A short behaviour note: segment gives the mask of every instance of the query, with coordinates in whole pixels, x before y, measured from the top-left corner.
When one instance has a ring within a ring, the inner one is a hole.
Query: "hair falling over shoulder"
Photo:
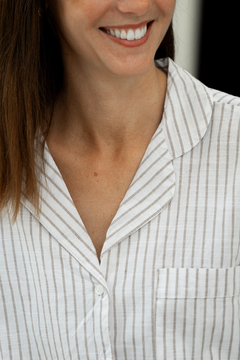
[[[41,142],[41,134],[46,135],[50,129],[52,111],[56,97],[63,84],[63,68],[60,44],[51,16],[43,0],[1,0],[0,11],[0,141],[0,210],[10,204],[14,212],[14,218],[16,218],[22,196],[29,199],[38,212],[39,198],[37,168],[35,164],[35,151],[43,150],[44,142]],[[174,58],[174,44],[172,23],[165,37],[156,54],[156,58],[168,56]]]
[[[52,110],[55,98],[62,81],[62,68],[60,46],[49,15],[46,8],[42,8],[44,3],[40,4],[40,0],[2,0],[0,7],[0,95],[1,102],[0,111],[0,209],[11,203],[16,218],[19,207],[21,196],[28,198],[38,208],[38,198],[37,175],[35,164],[35,149],[40,146],[40,133],[49,129]],[[44,9],[40,17],[39,8]]]

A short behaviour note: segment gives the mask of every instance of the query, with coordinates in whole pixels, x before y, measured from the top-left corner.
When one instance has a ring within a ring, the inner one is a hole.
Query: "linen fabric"
[[[156,60],[156,66],[168,72],[168,83],[163,118],[148,147],[137,172],[108,230],[99,265],[94,246],[79,216],[57,167],[46,145],[44,154],[46,178],[40,168],[41,211],[38,219],[31,204],[23,198],[16,222],[12,224],[10,211],[2,211],[0,219],[0,359],[11,360],[69,360],[191,360],[235,360],[240,358],[240,160],[239,152],[240,136],[240,99],[206,87],[169,59]]]

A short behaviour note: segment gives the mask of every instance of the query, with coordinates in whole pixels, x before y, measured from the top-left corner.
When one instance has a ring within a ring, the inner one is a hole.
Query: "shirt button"
[[[104,293],[104,289],[102,285],[98,284],[97,286],[96,284],[95,291],[97,295],[102,295]]]

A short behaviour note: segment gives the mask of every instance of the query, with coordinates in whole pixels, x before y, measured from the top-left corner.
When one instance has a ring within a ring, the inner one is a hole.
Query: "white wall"
[[[197,76],[198,57],[199,39],[200,30],[201,8],[201,0],[176,0],[176,7],[174,16],[173,21],[173,26],[175,35],[176,51],[176,62],[181,66],[191,73],[192,75]]]

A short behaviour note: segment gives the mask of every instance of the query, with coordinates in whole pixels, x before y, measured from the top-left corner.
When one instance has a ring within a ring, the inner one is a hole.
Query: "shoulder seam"
[[[240,98],[236,96],[232,95],[219,91],[218,91],[211,89],[212,90],[213,102],[216,103],[220,103],[228,105],[240,107]]]

